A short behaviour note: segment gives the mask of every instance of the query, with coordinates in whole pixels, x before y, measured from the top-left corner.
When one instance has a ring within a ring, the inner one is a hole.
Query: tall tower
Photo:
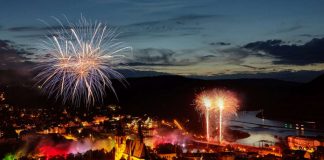
[[[115,138],[115,160],[119,160],[121,159],[126,148],[126,137],[121,123],[120,122],[118,126],[117,126]]]
[[[5,93],[0,91],[0,102],[5,101]]]
[[[138,122],[138,138],[142,144],[143,142],[144,144],[144,137],[142,129],[142,122],[140,119]]]

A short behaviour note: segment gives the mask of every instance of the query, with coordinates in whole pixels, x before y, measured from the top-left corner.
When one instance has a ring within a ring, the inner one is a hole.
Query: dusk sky
[[[37,44],[47,32],[45,21],[55,28],[58,24],[52,17],[56,17],[64,22],[64,15],[73,23],[80,19],[81,14],[86,18],[93,21],[98,20],[118,29],[121,34],[119,39],[134,48],[129,65],[134,71],[144,71],[141,76],[157,74],[173,74],[193,77],[210,78],[276,78],[294,81],[307,81],[322,73],[324,66],[324,1],[314,0],[225,0],[141,0],[59,0],[52,1],[46,0],[9,0],[0,2],[0,70],[12,69],[19,70],[27,68],[30,64],[37,63],[37,54],[44,54],[39,51]]]

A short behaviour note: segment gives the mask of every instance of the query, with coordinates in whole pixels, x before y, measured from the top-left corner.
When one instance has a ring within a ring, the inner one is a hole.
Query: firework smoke
[[[6,154],[6,160],[16,159],[20,159],[22,157],[30,157],[28,158],[36,157],[40,157],[44,156],[48,158],[59,156],[66,156],[70,154],[83,154],[91,150],[103,150],[106,152],[110,152],[113,148],[115,144],[114,140],[109,138],[105,139],[94,139],[87,138],[79,139],[76,141],[64,139],[63,137],[55,135],[29,135],[24,138],[25,139],[25,143],[16,153],[12,154]]]
[[[92,105],[98,100],[102,101],[107,86],[116,96],[116,94],[111,79],[113,78],[118,80],[124,84],[126,82],[122,74],[113,69],[126,61],[125,51],[131,51],[130,47],[125,47],[123,43],[117,41],[118,34],[115,34],[115,30],[112,30],[102,23],[98,22],[93,23],[81,17],[78,23],[74,24],[67,20],[67,25],[56,19],[61,26],[61,28],[51,32],[42,43],[42,52],[46,53],[47,58],[42,65],[38,66],[41,70],[37,76],[35,77],[43,90],[51,96],[53,96],[57,98],[62,97],[64,103],[68,101],[78,106],[81,104]]]
[[[190,135],[183,135],[183,132],[180,130],[176,129],[172,130],[161,128],[154,130],[154,132],[155,132],[152,140],[153,142],[152,147],[155,148],[159,145],[161,144],[165,144],[169,143],[175,145],[180,145],[184,144],[191,139]]]

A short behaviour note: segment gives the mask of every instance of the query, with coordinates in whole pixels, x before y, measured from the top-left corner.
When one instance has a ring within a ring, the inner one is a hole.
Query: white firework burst
[[[118,41],[117,38],[118,34],[115,33],[116,30],[110,28],[106,25],[104,23],[87,21],[82,15],[78,23],[72,23],[66,18],[67,25],[63,25],[58,19],[56,19],[60,26],[60,27],[51,30],[49,35],[41,43],[42,52],[46,53],[46,58],[42,64],[38,67],[41,71],[35,77],[41,87],[49,96],[53,96],[57,98],[62,97],[63,103],[70,102],[78,106],[82,104],[88,105],[94,105],[96,101],[102,101],[107,87],[117,96],[111,80],[116,79],[125,84],[126,82],[125,77],[114,69],[114,68],[125,62],[127,53],[131,52],[131,47],[125,46],[124,43]]]

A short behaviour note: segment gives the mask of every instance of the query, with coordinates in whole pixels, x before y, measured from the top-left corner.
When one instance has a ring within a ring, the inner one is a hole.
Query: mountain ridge
[[[195,111],[194,100],[196,94],[205,89],[219,88],[223,88],[231,90],[237,93],[240,98],[242,110],[254,110],[263,109],[266,117],[271,119],[294,120],[307,120],[324,122],[321,116],[324,112],[322,108],[324,105],[324,90],[315,88],[323,88],[324,74],[308,83],[291,82],[282,80],[270,79],[238,79],[216,80],[208,80],[189,78],[181,76],[171,75],[163,75],[160,76],[128,78],[129,85],[126,88],[115,80],[113,81],[118,97],[118,101],[108,89],[108,95],[104,100],[104,105],[113,104],[119,104],[122,108],[122,112],[137,115],[147,114],[164,118],[174,118],[199,120],[199,114]],[[36,88],[31,86],[32,82],[26,85],[19,84],[5,87],[2,87],[7,93],[8,98],[7,103],[17,106],[22,106],[53,107],[62,106],[59,100],[49,99]]]

